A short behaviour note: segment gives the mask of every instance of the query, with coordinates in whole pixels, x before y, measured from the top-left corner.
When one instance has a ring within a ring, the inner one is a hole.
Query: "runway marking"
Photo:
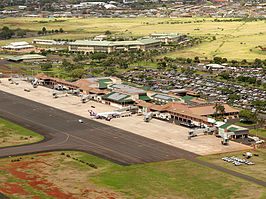
[[[66,133],[67,135],[66,139],[60,143],[55,144],[47,145],[44,147],[49,147],[59,145],[65,144],[69,139],[70,136],[69,133]]]

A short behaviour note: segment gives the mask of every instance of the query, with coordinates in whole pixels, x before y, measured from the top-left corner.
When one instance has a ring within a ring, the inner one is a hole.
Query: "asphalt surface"
[[[129,165],[168,160],[182,158],[187,159],[205,166],[211,168],[248,180],[266,187],[265,182],[237,172],[224,168],[196,159],[197,154],[150,139],[107,125],[85,118],[45,105],[1,91],[0,92],[0,117],[15,123],[45,136],[44,140],[38,143],[21,146],[8,147],[0,149],[0,158],[4,157],[22,155],[49,151],[68,150],[83,151],[111,161],[123,165]],[[82,119],[84,123],[79,123],[78,119]]]
[[[197,156],[196,154],[147,138],[104,124],[63,111],[13,95],[0,91],[0,117],[6,119],[45,136],[45,140],[39,143],[0,149],[0,157],[4,157],[18,155],[47,151],[58,150],[75,150],[84,151],[123,165],[128,165],[182,158],[190,156],[193,157]],[[82,119],[84,123],[79,123],[78,119]]]

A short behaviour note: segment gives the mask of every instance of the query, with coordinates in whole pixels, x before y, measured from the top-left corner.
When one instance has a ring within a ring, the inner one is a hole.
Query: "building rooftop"
[[[71,42],[68,44],[73,45],[77,45],[92,46],[111,46],[111,43],[113,42],[107,41],[102,41],[86,40],[76,40],[75,42]]]
[[[229,129],[227,130],[235,132],[238,131],[244,131],[249,129],[239,126],[232,124],[226,123],[220,126],[219,127],[219,128],[224,129]]]
[[[218,128],[224,129],[229,128],[227,127],[231,126],[231,124],[226,123],[222,125]]]
[[[214,106],[216,105],[213,104],[208,104],[208,105],[192,106],[190,108],[191,111],[196,114],[201,115],[211,115],[215,114],[215,110]],[[239,110],[235,108],[231,107],[227,104],[220,104],[223,105],[225,109],[225,113],[230,113],[239,112]]]
[[[186,103],[190,101],[191,99],[195,98],[195,97],[187,95],[180,98],[183,99]]]
[[[142,40],[126,41],[103,41],[85,40],[77,40],[74,42],[70,42],[70,45],[76,45],[93,46],[128,46],[133,45],[131,46],[138,45],[142,45],[154,43],[160,42],[158,40],[150,39],[140,39]]]
[[[146,95],[139,95],[139,100],[147,101],[152,100]]]
[[[27,42],[13,42],[7,45],[10,46],[22,46],[29,45],[29,43]]]
[[[106,89],[108,84],[113,82],[112,81],[112,80],[108,78],[109,79],[98,79],[99,87],[101,89]]]
[[[46,56],[41,55],[37,54],[26,54],[28,55],[14,56],[9,57],[6,59],[13,61],[20,61],[24,60],[37,59],[46,59]]]
[[[55,40],[51,40],[39,39],[35,39],[32,41],[37,41],[50,42],[55,42]]]
[[[156,98],[160,100],[171,101],[181,101],[179,99],[168,95],[156,94],[155,94],[150,97],[155,98]]]
[[[150,36],[180,36],[180,34],[178,33],[152,33],[154,34],[150,34]]]
[[[112,92],[108,94],[103,96],[102,98],[105,99],[111,100],[117,102],[125,102],[134,101],[131,99],[126,99],[130,97],[131,96],[123,93],[116,92]]]
[[[2,48],[7,49],[20,49],[27,48],[31,48],[35,47],[33,45],[29,45],[29,43],[27,42],[13,42],[5,46],[2,46]]]
[[[122,84],[114,84],[110,86],[112,87],[112,88],[121,90],[122,91],[130,94],[134,94],[143,93],[144,91],[140,89],[138,89],[134,87],[128,86],[130,85]]]

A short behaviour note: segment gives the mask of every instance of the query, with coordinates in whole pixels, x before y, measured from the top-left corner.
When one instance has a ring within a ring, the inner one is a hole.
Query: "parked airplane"
[[[89,110],[90,116],[96,116],[97,119],[105,119],[109,121],[114,117],[118,116],[122,113],[118,112],[107,112],[99,113],[95,113],[91,110]]]
[[[88,110],[88,111],[90,114],[90,116],[96,116],[97,114],[91,110]]]

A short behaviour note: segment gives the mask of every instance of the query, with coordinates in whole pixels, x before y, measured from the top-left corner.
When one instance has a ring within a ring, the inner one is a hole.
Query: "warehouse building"
[[[48,60],[47,59],[46,56],[44,56],[37,54],[29,54],[25,55],[17,56],[12,56],[7,58],[8,61],[19,62],[37,62],[35,61],[39,62]]]
[[[4,50],[6,50],[19,51],[29,49],[33,49],[34,47],[35,46],[31,45],[27,42],[13,42],[5,46],[0,47]]]
[[[67,45],[68,42],[64,41],[47,40],[41,39],[35,39],[31,42],[34,44],[45,45]]]
[[[125,41],[102,41],[82,40],[77,40],[74,42],[70,42],[69,45],[69,51],[74,51],[72,52],[80,51],[85,53],[90,52],[88,53],[100,52],[104,52],[109,53],[117,51],[121,51],[140,50],[144,51],[151,50],[157,48],[161,46],[161,42],[157,40],[151,39],[141,39],[143,40]]]
[[[177,42],[182,40],[185,36],[186,35],[182,35],[177,33],[153,33],[155,34],[150,34],[150,37],[153,39],[158,40],[167,44],[171,43],[172,42]]]

